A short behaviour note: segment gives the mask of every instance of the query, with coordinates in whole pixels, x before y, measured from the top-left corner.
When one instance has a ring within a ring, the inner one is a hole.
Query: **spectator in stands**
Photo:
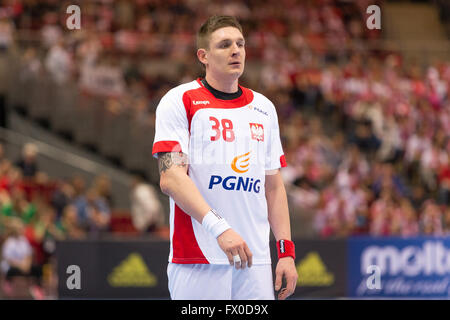
[[[80,176],[74,176],[72,179],[72,184],[75,194],[71,205],[75,206],[77,213],[77,218],[78,222],[83,229],[87,231],[88,225],[88,204],[85,192],[85,187],[86,183],[84,178]]]
[[[110,208],[107,203],[106,199],[101,196],[97,191],[97,190],[92,188],[87,192],[86,196],[87,204],[87,208],[88,228],[89,236],[96,237],[100,236],[104,234],[109,231],[110,222],[111,218],[111,212]]]
[[[164,218],[161,204],[158,198],[155,190],[152,186],[145,182],[143,178],[137,175],[132,177],[131,188],[131,192],[130,196],[131,202],[131,214],[133,225],[141,234],[153,231],[157,228],[162,225]]]
[[[422,234],[427,235],[443,235],[443,213],[441,208],[436,204],[434,200],[430,199],[424,203],[422,211],[420,217],[420,226]]]
[[[23,188],[24,180],[22,171],[19,167],[11,166],[8,171],[6,177],[6,190],[10,193],[11,193],[16,189],[21,189]]]
[[[408,198],[401,198],[400,200],[401,212],[402,216],[401,217],[401,228],[400,232],[401,236],[407,237],[411,236],[415,236],[419,235],[420,230],[419,229],[419,224],[417,215],[416,211],[412,205]]]
[[[44,11],[43,19],[44,25],[41,30],[42,41],[45,47],[49,48],[58,43],[64,37],[63,32],[58,22],[58,13],[50,11]]]
[[[111,181],[110,179],[107,175],[103,174],[95,177],[92,188],[95,189],[99,196],[105,200],[107,204],[110,208],[114,206],[114,201],[111,188]]]
[[[355,122],[355,127],[354,132],[349,138],[350,142],[356,144],[363,152],[370,153],[377,151],[381,144],[381,142],[374,134],[371,122],[367,120],[362,121]]]
[[[77,208],[73,205],[68,205],[64,208],[62,216],[60,221],[56,223],[58,228],[63,232],[65,239],[83,239],[86,237],[86,233],[83,228],[80,224],[77,212]]]
[[[27,200],[26,195],[24,191],[20,189],[15,189],[11,191],[12,205],[12,215],[21,218],[25,224],[29,224],[33,219],[36,215],[37,209],[34,203]]]
[[[367,205],[363,205],[363,206],[356,208],[355,218],[352,224],[352,235],[364,235],[368,234],[369,230],[369,214],[368,210]]]
[[[60,85],[67,83],[71,78],[74,66],[71,56],[67,49],[65,47],[64,40],[60,38],[51,48],[48,52],[45,62],[45,66],[47,70],[51,76],[54,82]]]
[[[0,211],[2,216],[4,217],[8,217],[8,218],[13,216],[13,206],[11,198],[9,193],[7,190],[4,190],[0,191]]]
[[[38,170],[37,158],[38,150],[37,146],[33,143],[26,143],[23,147],[22,151],[22,155],[20,159],[14,164],[21,169],[23,174],[23,178],[33,178],[36,174]]]
[[[9,223],[10,234],[5,241],[2,248],[2,254],[1,269],[5,277],[3,288],[5,293],[11,295],[14,291],[14,287],[12,280],[16,277],[23,277],[32,278],[33,281],[29,288],[30,292],[34,298],[40,300],[45,298],[44,292],[40,286],[42,275],[42,269],[38,266],[32,264],[33,253],[30,245],[24,234],[24,227],[22,222],[17,218],[15,219],[11,219]]]
[[[36,208],[34,204],[26,199],[25,194],[22,189],[13,189],[11,193],[4,191],[0,191],[0,205],[1,214],[5,216],[10,218],[15,217],[21,219],[23,223],[28,224],[33,218],[36,214]]]
[[[68,180],[62,180],[57,181],[57,186],[52,195],[51,202],[52,206],[55,208],[58,221],[61,218],[63,213],[64,208],[72,202],[74,198],[75,192],[73,187]]]
[[[35,48],[27,48],[24,52],[22,56],[23,70],[21,76],[23,81],[33,77],[37,78],[42,70],[42,68],[43,62],[39,59],[38,50]],[[24,107],[23,105],[22,108]]]
[[[415,211],[418,212],[422,206],[425,200],[427,199],[424,187],[421,185],[413,185],[411,199],[410,199]]]
[[[13,35],[15,27],[14,26],[9,20],[3,17],[0,20],[0,52],[3,52],[7,50],[13,43]]]
[[[393,192],[398,196],[408,196],[409,192],[406,185],[403,181],[401,177],[395,170],[395,169],[391,163],[384,163],[381,167],[380,175],[376,178],[372,187],[372,188],[376,195],[380,195],[383,189],[387,190],[391,190]]]
[[[33,260],[34,264],[43,267],[48,261],[50,256],[54,253],[56,245],[55,240],[64,240],[64,234],[62,230],[57,227],[56,220],[56,214],[55,209],[48,205],[40,206],[39,212],[25,228],[25,236],[32,247],[34,252],[34,256]]]
[[[380,192],[380,196],[374,201],[370,207],[369,211],[370,219],[370,234],[376,236],[389,235],[390,230],[389,228],[389,224],[391,216],[391,212],[390,212],[393,208],[393,202],[394,200],[392,190],[389,188],[385,188]]]

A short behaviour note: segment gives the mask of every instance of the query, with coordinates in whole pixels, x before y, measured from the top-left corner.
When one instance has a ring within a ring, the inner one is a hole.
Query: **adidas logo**
[[[299,275],[298,284],[303,286],[320,287],[329,286],[333,284],[335,280],[333,274],[328,272],[325,265],[317,252],[310,252],[301,260],[297,266],[297,271]]]
[[[136,253],[132,253],[116,267],[113,270],[108,276],[107,280],[109,284],[113,287],[154,287],[157,283],[157,279],[155,275],[150,272],[141,255]]]

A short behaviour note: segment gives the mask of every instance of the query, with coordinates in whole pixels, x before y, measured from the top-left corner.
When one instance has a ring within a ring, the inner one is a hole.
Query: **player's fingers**
[[[277,291],[281,289],[282,281],[282,273],[280,272],[276,272],[275,287],[275,291]]]
[[[247,256],[248,262],[247,261],[247,266],[250,267],[252,266],[252,258],[253,256],[250,250],[247,245],[246,243],[244,246],[244,250]]]
[[[243,268],[245,268],[246,267],[248,262],[248,258],[246,253],[244,249],[244,247],[240,247],[242,248],[239,248],[239,254],[241,259],[241,263],[240,267]]]
[[[228,252],[225,252],[229,261],[230,265],[232,266],[234,265],[233,254],[232,255],[231,251],[226,251]]]
[[[279,294],[279,299],[282,300],[286,299],[288,297],[294,293],[296,285],[297,277],[296,275],[291,276],[285,275],[286,281],[286,287],[282,288]]]
[[[292,277],[287,279],[286,288],[286,293],[285,291],[286,298],[293,294],[295,290],[295,279],[292,278]]]
[[[278,295],[278,299],[280,300],[284,300],[289,296],[288,293],[288,289],[286,288],[282,288],[279,293]]]
[[[236,269],[240,269],[241,265],[241,258],[238,249],[233,249],[231,251],[233,258],[232,258],[234,266]]]

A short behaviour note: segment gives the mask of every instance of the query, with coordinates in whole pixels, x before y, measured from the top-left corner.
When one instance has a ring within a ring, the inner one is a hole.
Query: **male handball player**
[[[242,27],[233,16],[212,16],[202,25],[197,34],[197,57],[205,68],[205,77],[178,86],[170,90],[161,100],[156,111],[155,138],[152,153],[158,158],[161,190],[170,197],[170,248],[168,270],[169,291],[172,299],[217,299],[221,300],[274,299],[274,290],[279,291],[278,298],[285,299],[294,292],[298,277],[294,261],[295,249],[291,238],[289,214],[286,193],[279,170],[286,165],[280,139],[277,112],[271,101],[261,94],[239,85],[238,80],[244,70],[246,50]],[[278,260],[275,273],[276,278],[273,284],[269,243],[271,229],[277,242]],[[283,277],[287,286],[281,288]]]

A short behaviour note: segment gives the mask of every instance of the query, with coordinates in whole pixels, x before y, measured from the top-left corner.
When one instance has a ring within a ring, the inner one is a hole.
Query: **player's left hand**
[[[294,259],[291,257],[283,257],[285,258],[280,258],[277,264],[275,275],[276,275],[275,284],[275,291],[280,291],[278,295],[278,300],[283,300],[285,299],[294,293],[297,282],[298,276],[296,268]],[[286,281],[286,287],[282,288],[281,289],[283,277]]]

